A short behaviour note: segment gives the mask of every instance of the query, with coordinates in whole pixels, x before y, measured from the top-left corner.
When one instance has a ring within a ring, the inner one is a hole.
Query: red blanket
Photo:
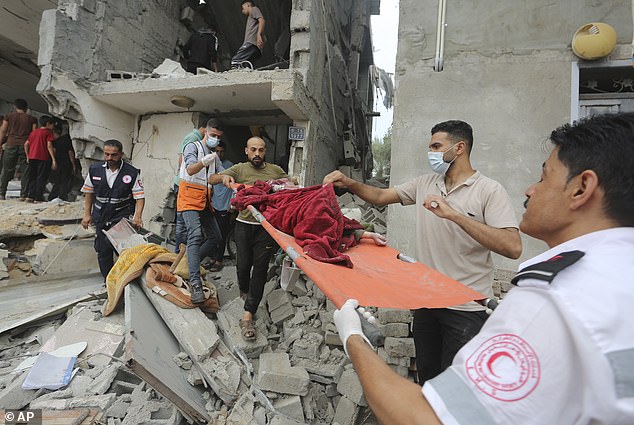
[[[297,242],[308,256],[319,261],[342,264],[348,267],[353,267],[350,258],[341,251],[356,244],[352,231],[363,228],[357,221],[349,219],[342,214],[332,185],[318,185],[300,189],[284,190],[271,194],[271,185],[258,180],[253,187],[247,188],[238,188],[237,196],[230,203],[239,210],[245,209],[248,205],[252,205],[260,211],[263,215],[274,227],[283,232],[294,236]]]

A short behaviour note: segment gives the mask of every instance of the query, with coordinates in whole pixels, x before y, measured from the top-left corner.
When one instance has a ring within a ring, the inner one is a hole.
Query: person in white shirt
[[[495,311],[478,334],[458,352],[450,368],[425,384],[423,388],[397,375],[375,354],[361,330],[356,300],[348,300],[334,316],[342,340],[358,374],[367,400],[380,422],[388,424],[555,424],[559,425],[604,424],[634,424],[634,336],[634,286],[634,113],[597,116],[557,128],[549,137],[555,147],[543,165],[541,179],[527,189],[524,215],[520,224],[520,231],[548,243],[549,250],[523,263],[512,282],[517,285]]]

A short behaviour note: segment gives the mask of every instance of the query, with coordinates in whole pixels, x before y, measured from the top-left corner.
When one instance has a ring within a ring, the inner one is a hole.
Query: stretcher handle
[[[381,332],[377,326],[371,323],[357,310],[357,313],[360,317],[361,326],[364,334],[368,339],[374,347],[384,346],[385,336]]]
[[[484,298],[486,299],[474,300],[478,303],[484,306],[493,311],[494,310],[498,307],[498,303],[497,299],[493,298]]]

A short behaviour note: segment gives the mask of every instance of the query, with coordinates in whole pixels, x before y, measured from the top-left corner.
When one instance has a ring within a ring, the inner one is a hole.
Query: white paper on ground
[[[43,388],[51,390],[56,390],[65,386],[69,383],[72,377],[73,369],[76,360],[76,356],[68,357],[59,357],[48,353],[42,352],[38,357],[28,374],[22,385],[22,389],[38,389]]]
[[[87,342],[80,342],[60,347],[48,353],[59,357],[77,357],[85,350],[87,346]],[[39,355],[37,356],[29,357],[21,362],[13,371],[15,373],[32,367],[36,361]]]

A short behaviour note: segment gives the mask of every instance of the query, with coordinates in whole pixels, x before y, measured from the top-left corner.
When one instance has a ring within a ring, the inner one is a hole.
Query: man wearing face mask
[[[216,120],[212,119],[208,121],[205,134],[202,140],[189,142],[183,150],[183,158],[180,168],[179,177],[180,181],[177,199],[177,214],[181,214],[184,222],[187,234],[187,260],[191,290],[191,301],[195,304],[204,302],[204,294],[200,274],[200,261],[211,253],[221,239],[220,230],[212,214],[211,189],[209,182],[210,177],[216,173],[224,170],[219,158],[213,151],[218,144],[223,133],[222,128]]]
[[[440,123],[432,127],[427,160],[434,173],[424,175],[392,188],[382,189],[366,185],[349,178],[338,171],[328,174],[323,181],[347,189],[368,202],[380,205],[399,203],[403,205],[416,205],[417,260],[466,285],[488,297],[492,297],[493,267],[491,252],[515,259],[519,257],[522,249],[516,220],[509,196],[500,184],[473,169],[469,158],[473,143],[472,127],[465,122],[454,120]],[[414,312],[413,328],[418,376],[420,385],[438,375],[449,366],[458,350],[479,332],[487,317],[485,308],[474,302],[463,305],[439,309],[419,309]]]

